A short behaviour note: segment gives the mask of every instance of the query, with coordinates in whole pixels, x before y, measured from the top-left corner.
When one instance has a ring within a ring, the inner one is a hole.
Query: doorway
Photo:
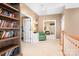
[[[23,21],[23,41],[29,43],[31,43],[31,19],[29,18],[24,18]]]
[[[56,39],[56,20],[44,20],[43,25],[43,30],[46,35],[46,39]]]

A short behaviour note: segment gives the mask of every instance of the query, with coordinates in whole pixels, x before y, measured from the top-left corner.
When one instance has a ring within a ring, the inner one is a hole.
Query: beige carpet
[[[29,44],[31,43],[26,43],[22,42],[22,50],[23,56],[62,56],[60,44],[59,46],[59,40],[57,39],[55,40],[50,40],[42,41],[38,43],[33,43]]]

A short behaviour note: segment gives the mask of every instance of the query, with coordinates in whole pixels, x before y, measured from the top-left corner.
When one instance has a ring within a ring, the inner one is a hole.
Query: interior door
[[[23,37],[24,37],[23,41],[26,42],[31,42],[31,19],[29,18],[25,19],[23,21],[23,35],[24,33]]]
[[[48,35],[46,35],[46,39],[56,39],[56,20],[48,20],[44,21],[44,30],[43,28],[44,32]]]
[[[56,25],[55,21],[53,21],[50,26],[50,39],[56,39]]]

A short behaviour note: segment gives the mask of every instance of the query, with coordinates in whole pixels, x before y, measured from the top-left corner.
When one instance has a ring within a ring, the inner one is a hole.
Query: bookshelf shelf
[[[19,30],[19,28],[15,28],[7,27],[0,27],[0,29],[5,30]]]
[[[18,19],[8,16],[7,16],[0,14],[0,17],[3,19],[12,20],[16,20]]]
[[[4,47],[0,49],[0,55],[1,55],[9,51],[10,50],[14,49],[20,46],[16,45],[9,45],[11,46]]]
[[[19,37],[18,36],[9,38],[0,39],[0,42],[2,42],[10,40],[19,39]]]
[[[19,52],[17,55],[18,56],[22,56]]]
[[[21,51],[20,41],[20,4],[18,3],[0,3],[0,56],[12,56],[10,55],[15,56],[22,54],[21,53],[20,49]]]
[[[3,6],[9,10],[16,11],[14,12],[19,12],[19,10],[13,7],[6,3],[1,3],[1,6]]]

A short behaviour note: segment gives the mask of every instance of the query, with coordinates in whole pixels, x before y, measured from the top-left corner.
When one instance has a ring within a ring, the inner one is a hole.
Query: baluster
[[[79,56],[79,41],[77,41],[77,56]]]

